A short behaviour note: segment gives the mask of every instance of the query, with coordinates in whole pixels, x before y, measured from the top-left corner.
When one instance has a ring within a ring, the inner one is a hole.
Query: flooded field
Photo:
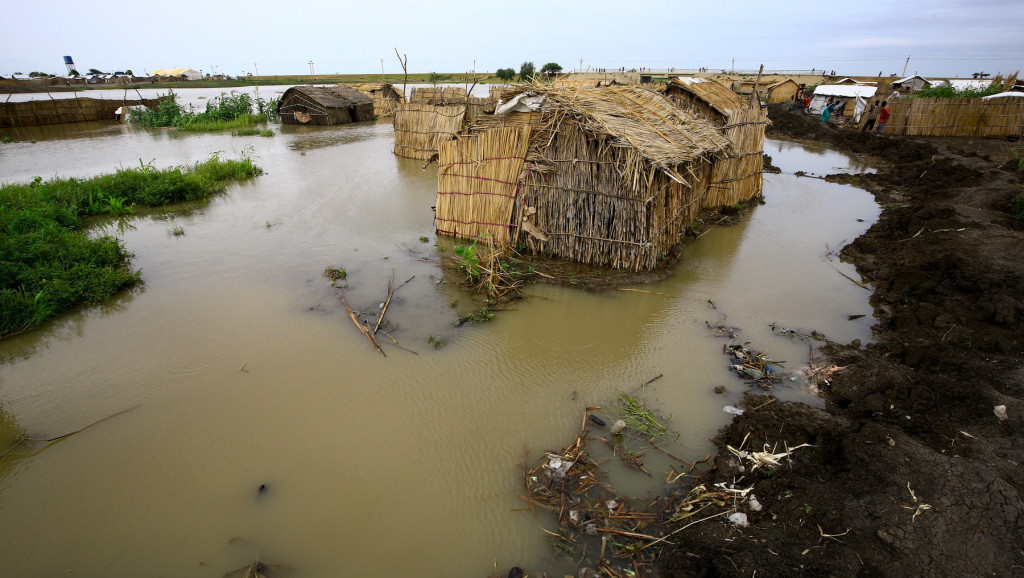
[[[70,313],[37,330],[0,341],[0,436],[5,448],[19,435],[47,440],[113,417],[52,444],[27,443],[0,460],[0,559],[11,576],[220,576],[257,558],[289,568],[289,576],[484,576],[517,564],[529,570],[572,573],[572,563],[556,557],[541,529],[552,521],[521,510],[521,464],[572,441],[586,406],[603,405],[661,374],[644,392],[649,406],[668,417],[680,437],[665,447],[686,460],[701,459],[747,386],[728,369],[728,359],[705,325],[723,323],[794,372],[809,360],[808,343],[784,337],[770,327],[820,331],[837,342],[871,341],[869,292],[843,277],[858,274],[834,255],[875,221],[880,210],[866,191],[796,175],[869,170],[847,156],[773,140],[764,148],[783,173],[765,176],[765,201],[737,226],[715,228],[685,248],[680,264],[666,280],[625,291],[590,292],[547,285],[532,286],[526,299],[486,324],[452,327],[456,318],[482,305],[442,273],[438,260],[451,253],[433,234],[436,166],[392,156],[393,126],[385,120],[344,127],[275,126],[274,138],[136,130],[117,124],[82,124],[0,132],[19,142],[0,144],[0,183],[92,175],[149,162],[158,167],[250,154],[267,173],[205,204],[161,209],[98,225],[125,240],[145,283],[104,306]],[[384,359],[354,327],[322,271],[329,266],[347,269],[346,299],[359,311],[377,311],[389,280],[406,281],[387,311],[402,349],[386,344]],[[778,387],[779,397],[819,403],[800,381]],[[645,494],[649,486],[623,479],[624,491]],[[655,480],[668,470],[654,463]]]

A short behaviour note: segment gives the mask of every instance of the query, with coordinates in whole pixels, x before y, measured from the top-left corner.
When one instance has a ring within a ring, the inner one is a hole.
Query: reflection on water
[[[0,557],[10,575],[145,575],[158,568],[177,575],[220,576],[257,558],[293,567],[294,576],[446,574],[482,576],[514,564],[538,571],[574,573],[571,563],[555,561],[539,526],[551,523],[519,510],[519,463],[570,441],[586,406],[605,404],[661,374],[642,394],[681,434],[667,449],[685,459],[701,458],[746,386],[729,372],[722,339],[709,335],[706,322],[739,326],[742,338],[794,370],[807,361],[808,344],[780,336],[771,326],[818,330],[837,341],[870,340],[869,294],[836,271],[857,278],[853,267],[827,258],[865,230],[879,213],[869,194],[853,188],[785,174],[766,176],[765,203],[737,226],[715,228],[685,248],[678,270],[659,283],[597,294],[543,284],[530,288],[528,297],[487,324],[452,327],[455,318],[480,306],[438,268],[452,242],[437,242],[432,229],[437,167],[392,156],[392,127],[382,121],[344,127],[284,128],[273,138],[96,130],[93,137],[44,139],[31,146],[0,145],[0,176],[15,183],[40,175],[90,176],[153,158],[158,168],[251,150],[266,174],[202,205],[147,211],[102,228],[123,238],[146,284],[105,306],[68,313],[41,329],[0,341],[0,429],[66,433],[135,405],[140,406],[27,457],[0,461],[0,506],[8,523],[0,525]],[[354,326],[322,272],[329,266],[347,269],[345,294],[353,308],[375,318],[390,280],[403,285],[388,308],[389,330],[404,350],[382,340],[388,358],[378,355]],[[772,142],[786,172],[852,162],[839,154]],[[781,397],[817,402],[798,381],[778,389]],[[651,489],[635,479],[619,479],[624,491],[644,495]],[[653,461],[652,474],[663,479],[670,464]]]
[[[812,176],[825,176],[829,174],[844,173],[857,174],[875,172],[867,163],[851,155],[839,154],[817,143],[797,143],[786,141],[767,141],[765,147],[764,153],[772,157],[774,165],[779,167],[783,173],[793,174],[797,170]]]

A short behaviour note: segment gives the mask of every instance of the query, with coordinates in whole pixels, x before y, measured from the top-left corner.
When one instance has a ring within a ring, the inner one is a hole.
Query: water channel
[[[146,162],[158,167],[250,154],[267,173],[204,204],[148,211],[99,227],[124,239],[145,282],[108,304],[67,314],[39,329],[0,342],[0,452],[18,437],[52,438],[129,410],[58,442],[28,444],[0,460],[0,559],[11,576],[220,576],[257,558],[289,567],[291,576],[484,576],[513,565],[556,575],[573,567],[553,552],[540,529],[552,522],[520,510],[521,463],[572,441],[586,406],[605,405],[657,375],[664,376],[643,390],[649,406],[668,417],[681,436],[666,447],[685,459],[700,459],[712,448],[708,440],[732,417],[722,407],[737,402],[748,387],[729,370],[722,339],[711,336],[705,323],[739,327],[743,340],[797,371],[808,359],[808,344],[773,332],[770,326],[819,331],[838,342],[871,341],[870,293],[842,276],[859,277],[834,254],[874,222],[880,209],[865,191],[798,175],[871,170],[846,155],[787,142],[767,141],[765,149],[783,173],[765,175],[764,201],[736,226],[716,227],[684,249],[680,264],[666,280],[625,291],[590,292],[548,285],[532,286],[526,299],[488,323],[452,327],[456,317],[481,305],[441,271],[432,220],[437,166],[392,156],[393,126],[383,120],[344,127],[276,126],[273,138],[140,130],[118,124],[90,123],[0,132],[18,141],[0,145],[0,183],[100,174]],[[347,299],[357,310],[376,311],[390,278],[404,285],[387,312],[403,350],[385,344],[387,359],[376,353],[354,327],[322,271],[330,265],[347,269]],[[779,397],[821,403],[797,380],[778,387]]]

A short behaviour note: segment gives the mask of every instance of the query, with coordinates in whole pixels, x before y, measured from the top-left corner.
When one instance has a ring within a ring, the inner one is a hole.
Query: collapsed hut
[[[705,206],[709,208],[737,204],[761,195],[763,184],[763,161],[764,135],[767,122],[767,111],[761,108],[759,103],[751,103],[724,85],[714,80],[694,77],[675,77],[664,88],[666,96],[678,106],[709,121],[722,132],[731,144],[732,150],[730,157],[715,164],[711,178],[710,189]]]
[[[462,126],[466,113],[466,105],[435,105],[418,102],[398,104],[394,117],[394,127],[395,135],[394,154],[406,158],[428,160],[438,154],[438,146],[440,142],[452,139]]]
[[[398,106],[406,100],[402,90],[389,83],[358,83],[347,85],[370,97],[373,101],[374,110],[374,114],[379,117],[389,117],[394,116]]]
[[[708,201],[713,167],[730,153],[731,145],[721,131],[706,120],[675,105],[660,93],[640,87],[564,88],[537,84],[522,88],[492,115],[479,118],[462,137],[440,143],[435,225],[438,233],[468,239],[488,238],[501,246],[528,244],[556,256],[592,265],[650,270],[678,243]]]
[[[337,125],[374,120],[374,102],[370,97],[352,88],[345,86],[329,86],[325,87],[305,86],[295,86],[287,90],[282,96],[278,105],[278,110],[282,123],[290,124]]]
[[[93,121],[118,120],[121,108],[132,108],[142,106],[155,110],[159,105],[161,99],[123,99],[63,98],[55,99],[51,97],[49,100],[35,100],[19,102],[0,102],[0,128],[22,127]]]

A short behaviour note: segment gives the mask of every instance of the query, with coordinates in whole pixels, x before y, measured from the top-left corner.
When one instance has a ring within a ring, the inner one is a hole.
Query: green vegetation
[[[541,68],[540,73],[545,75],[550,76],[554,74],[560,73],[563,69],[559,64],[552,62],[547,63]]]
[[[261,129],[254,127],[243,127],[232,133],[235,136],[257,136],[270,137],[275,136],[276,133],[271,129]]]
[[[618,401],[607,411],[610,417],[617,420],[622,419],[628,428],[639,432],[653,439],[666,435],[670,432],[669,428],[660,421],[657,415],[635,396],[627,393],[618,395]]]
[[[258,96],[255,100],[248,94],[232,91],[209,100],[203,113],[188,113],[175,100],[174,94],[170,93],[162,99],[156,110],[142,109],[131,113],[131,122],[147,127],[175,127],[180,130],[195,131],[206,131],[249,128],[277,118],[277,99],[267,101]]]
[[[959,89],[953,87],[947,83],[923,89],[909,96],[916,98],[926,97],[937,98],[956,98],[960,99],[971,98],[978,98],[1000,93],[1004,91],[1001,83],[994,83],[990,86],[984,89],[969,88]]]
[[[422,236],[418,239],[423,243],[428,243],[430,239],[429,238],[425,236]]]
[[[157,206],[184,201],[205,199],[224,190],[229,182],[257,176],[263,172],[250,159],[222,160],[215,154],[208,160],[189,167],[175,167],[159,170],[150,163],[85,180],[72,178],[44,181],[38,177],[29,183],[0,186],[0,337],[39,326],[58,313],[80,305],[101,303],[122,289],[137,282],[141,274],[128,267],[133,254],[126,250],[121,240],[109,235],[90,236],[83,218],[98,215],[121,215],[131,212],[133,205]]]
[[[533,61],[522,62],[519,72],[519,77],[521,81],[526,82],[532,80],[535,74],[535,67]]]
[[[1013,216],[1019,219],[1024,219],[1024,192],[1021,192],[1012,199],[1010,205],[1010,211]]]
[[[509,83],[515,78],[516,74],[515,70],[511,68],[496,69],[495,76],[500,80],[505,83]]]
[[[333,281],[340,279],[344,280],[347,276],[347,271],[343,268],[337,268],[332,266],[328,266],[323,272],[323,276]]]
[[[169,232],[171,235],[176,237],[183,236],[185,235],[185,231],[183,227],[179,226],[177,226],[172,229]]]
[[[454,248],[459,266],[466,274],[469,282],[474,283],[479,280],[482,273],[482,269],[479,263],[479,259],[476,254],[476,243],[470,246],[456,245]]]

